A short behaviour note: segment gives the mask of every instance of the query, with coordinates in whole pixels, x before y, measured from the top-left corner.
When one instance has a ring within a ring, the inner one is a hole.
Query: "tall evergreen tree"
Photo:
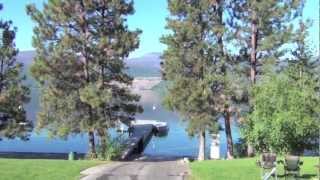
[[[283,45],[290,43],[293,37],[293,20],[300,16],[302,12],[304,1],[298,0],[242,0],[238,0],[229,4],[229,10],[232,19],[229,23],[230,27],[234,28],[235,36],[238,40],[236,44],[240,47],[243,57],[249,63],[249,78],[251,82],[251,87],[255,84],[257,80],[263,73],[263,64],[272,64],[276,65],[284,56],[288,54],[288,49]],[[245,126],[248,132],[250,131],[250,127],[252,127],[252,123],[247,121]],[[249,156],[253,155],[253,148],[249,145],[248,147],[248,154]],[[251,110],[254,108],[250,104]],[[247,139],[249,144],[251,140]]]
[[[29,132],[32,130],[32,123],[26,119],[26,113],[23,106],[29,101],[29,88],[22,83],[26,76],[21,75],[22,67],[22,63],[18,63],[16,59],[16,55],[18,54],[18,50],[15,46],[15,42],[14,42],[17,29],[12,27],[12,22],[8,21],[0,20],[0,138],[13,138],[18,137],[24,140],[28,139]],[[2,8],[2,4],[0,4],[0,11]]]
[[[126,16],[134,14],[133,2],[125,0],[49,0],[41,11],[36,9],[35,5],[27,5],[27,12],[36,23],[34,30],[33,44],[36,49],[37,55],[31,72],[41,86],[41,110],[38,115],[38,128],[47,128],[52,135],[65,137],[70,134],[87,132],[89,137],[89,146],[92,157],[96,157],[95,142],[95,132],[104,137],[108,128],[113,127],[118,120],[126,120],[142,108],[136,104],[140,96],[131,93],[128,87],[133,81],[124,71],[126,67],[123,59],[128,57],[129,53],[138,47],[140,30],[129,31],[126,22]],[[101,137],[101,144],[105,138]]]
[[[300,20],[299,25],[295,32],[293,40],[293,47],[291,51],[291,57],[289,57],[287,63],[285,63],[285,65],[289,65],[293,64],[297,65],[300,70],[299,69],[300,76],[302,76],[306,73],[310,75],[314,78],[319,82],[320,82],[320,77],[318,73],[318,72],[320,65],[320,61],[319,57],[316,57],[313,52],[311,47],[308,43],[307,39],[309,36],[308,30],[312,22],[308,20],[304,21]],[[286,66],[284,66],[284,69],[286,69]]]
[[[164,53],[163,57],[164,61],[163,65],[164,77],[171,82],[169,86],[165,101],[169,108],[178,112],[189,122],[188,131],[191,135],[195,134],[199,135],[199,150],[198,159],[202,161],[205,157],[205,132],[208,130],[218,131],[218,125],[217,120],[225,108],[223,104],[227,103],[224,97],[225,93],[226,66],[222,40],[224,29],[222,21],[222,6],[223,2],[217,2],[209,0],[194,1],[170,0],[168,2],[171,16],[168,20],[167,28],[172,30],[172,34],[163,37],[161,41],[169,47]]]
[[[227,151],[227,159],[233,159],[233,143],[231,127],[231,120],[235,113],[238,105],[242,102],[243,92],[243,83],[239,83],[242,81],[241,77],[241,73],[238,69],[237,59],[235,55],[231,52],[228,46],[232,43],[233,33],[229,30],[227,22],[229,15],[227,9],[227,5],[232,2],[222,0],[215,0],[217,1],[212,1],[216,12],[214,17],[211,21],[214,25],[212,30],[217,39],[217,45],[218,45],[216,57],[219,57],[220,64],[219,62],[220,71],[215,71],[222,77],[220,80],[221,82],[219,90],[214,93],[219,94],[221,102],[216,106],[221,114],[224,120],[226,137]]]
[[[217,69],[212,76],[219,76],[219,81],[215,82],[220,86],[219,90],[215,90],[214,93],[219,97],[220,101],[217,101],[216,107],[215,107],[222,116],[224,120],[225,124],[225,128],[227,149],[227,158],[232,160],[233,156],[233,144],[231,128],[231,121],[232,113],[231,109],[232,103],[232,96],[233,92],[231,86],[230,76],[229,76],[232,69],[231,63],[231,59],[230,53],[226,51],[225,44],[227,43],[226,40],[228,34],[226,30],[225,23],[223,19],[224,11],[226,2],[223,0],[218,0],[214,1],[211,1],[212,8],[215,9],[211,15],[210,22],[212,24],[211,29],[212,36],[216,39],[216,49],[213,56],[216,62],[215,65]]]

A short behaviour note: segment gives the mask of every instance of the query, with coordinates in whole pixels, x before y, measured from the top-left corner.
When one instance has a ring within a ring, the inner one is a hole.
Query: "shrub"
[[[123,136],[118,136],[114,138],[105,137],[105,143],[103,143],[97,144],[97,150],[98,158],[102,160],[115,160],[119,159],[124,148],[124,140]],[[100,142],[102,142],[101,140]]]
[[[239,139],[239,141],[234,144],[234,157],[238,158],[245,157],[246,157],[247,153],[247,149],[246,145],[247,147],[245,140],[243,139]]]

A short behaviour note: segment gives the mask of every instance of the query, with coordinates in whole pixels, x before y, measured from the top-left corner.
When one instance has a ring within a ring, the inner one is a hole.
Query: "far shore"
[[[159,76],[156,76],[152,77],[135,77],[132,83],[131,89],[132,87],[133,91],[150,90],[155,86],[161,82],[162,80],[163,79]]]

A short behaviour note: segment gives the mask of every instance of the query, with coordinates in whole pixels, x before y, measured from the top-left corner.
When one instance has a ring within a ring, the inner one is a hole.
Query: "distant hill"
[[[128,69],[127,70],[130,75],[135,77],[140,76],[138,77],[143,77],[160,76],[160,64],[161,58],[160,60],[161,53],[149,53],[140,57],[127,59],[125,61],[127,65]],[[33,61],[33,59],[35,55],[35,51],[23,51],[18,54],[17,59],[20,62],[24,64],[26,72],[28,70]]]
[[[17,60],[22,63],[26,66],[28,66],[32,64],[34,56],[35,56],[35,51],[23,51],[19,52],[19,53],[17,57]]]
[[[160,66],[161,58],[160,60],[161,53],[149,53],[137,58],[135,58],[127,59],[126,62],[127,65],[129,69],[128,68],[128,73],[133,76],[141,76],[145,77],[156,76],[161,76],[160,70]]]

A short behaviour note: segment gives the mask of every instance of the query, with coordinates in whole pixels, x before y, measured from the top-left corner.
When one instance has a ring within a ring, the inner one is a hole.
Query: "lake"
[[[142,90],[138,92],[141,96],[141,100],[140,102],[144,109],[143,113],[136,116],[137,119],[153,119],[162,121],[166,121],[169,125],[170,130],[166,137],[153,137],[144,152],[144,154],[153,155],[187,156],[196,156],[198,149],[198,137],[189,137],[185,130],[187,124],[181,120],[178,114],[167,110],[161,105],[162,96],[151,90]],[[0,151],[5,152],[41,152],[62,153],[66,153],[72,151],[83,153],[87,152],[88,148],[87,134],[71,136],[66,140],[60,139],[49,139],[45,130],[38,134],[34,132],[32,133],[29,141],[22,141],[18,139],[12,140],[6,140],[0,141]],[[39,108],[39,94],[37,88],[32,88],[31,94],[32,98],[31,102],[26,107],[27,113],[27,117],[35,121],[37,111]],[[220,139],[221,143],[220,150],[221,157],[226,157],[226,140],[224,131],[220,131]],[[232,131],[234,142],[239,138],[239,132],[236,123],[232,122]],[[210,137],[207,134],[206,149],[209,155]],[[223,120],[219,119],[221,125],[224,126]],[[156,110],[153,110],[153,106],[155,106]]]

